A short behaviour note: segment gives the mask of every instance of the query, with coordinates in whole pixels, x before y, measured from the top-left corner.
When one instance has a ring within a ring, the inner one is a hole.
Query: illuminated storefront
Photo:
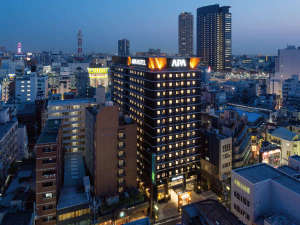
[[[107,90],[109,83],[108,75],[109,71],[109,68],[104,67],[102,68],[88,68],[89,77],[90,81],[90,86],[96,88],[101,85],[102,86],[104,86]]]

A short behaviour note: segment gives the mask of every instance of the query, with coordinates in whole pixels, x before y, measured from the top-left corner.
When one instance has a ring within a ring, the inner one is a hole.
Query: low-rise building
[[[226,180],[230,178],[232,167],[232,136],[226,136],[221,134],[216,130],[210,130],[212,131],[207,131],[203,133],[204,142],[204,146],[203,156],[201,159],[201,167],[202,173],[201,180],[202,186],[206,187],[209,190],[213,190],[219,194],[223,193],[225,186],[222,184],[225,184]]]
[[[8,171],[13,162],[17,159],[18,153],[18,143],[17,139],[18,133],[18,122],[16,118],[12,116],[9,108],[7,107],[2,107],[0,110],[0,186],[2,185],[6,178],[8,174]]]
[[[298,224],[300,221],[300,208],[296,206],[300,199],[300,181],[287,174],[266,164],[258,164],[251,166],[238,169],[232,171],[231,180],[231,211],[244,223],[248,225],[257,224],[264,224],[264,219],[273,216],[283,215]]]
[[[267,138],[269,142],[276,145],[281,148],[281,164],[288,164],[288,160],[290,156],[295,155],[300,155],[300,136],[293,132],[283,127],[279,127],[274,130],[272,130],[268,131]]]
[[[242,222],[238,220],[238,218],[225,208],[222,204],[215,200],[209,199],[210,200],[206,200],[187,205],[183,207],[182,208],[182,224],[187,225],[198,225],[207,224],[228,225],[240,225],[244,224]]]
[[[90,193],[90,185],[89,178],[85,175],[85,171],[83,158],[82,153],[65,153],[64,158],[64,176],[63,185],[60,190],[61,190],[57,206],[57,225],[68,225],[72,224],[89,225],[91,221],[91,213],[90,204],[91,200]]]

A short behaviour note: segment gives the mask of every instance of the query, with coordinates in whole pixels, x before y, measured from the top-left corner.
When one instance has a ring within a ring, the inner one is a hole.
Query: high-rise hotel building
[[[122,109],[127,114],[137,123],[137,163],[139,186],[145,188],[147,193],[152,194],[152,200],[157,201],[170,198],[169,191],[175,187],[192,187],[197,184],[200,159],[199,136],[198,128],[199,130],[200,84],[201,71],[197,67],[200,61],[200,58],[174,58],[158,57],[142,58],[120,57],[113,57],[112,75],[113,87],[113,99]]]
[[[231,13],[229,12],[230,6],[225,6],[221,7],[218,5],[211,5],[203,7],[197,9],[197,56],[198,56],[204,59],[208,66],[211,66],[214,71],[231,71],[232,66],[231,63],[232,54],[231,21]]]

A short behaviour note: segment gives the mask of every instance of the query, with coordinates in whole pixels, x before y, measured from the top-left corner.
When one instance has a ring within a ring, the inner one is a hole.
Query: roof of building
[[[37,144],[41,144],[56,143],[59,130],[61,122],[60,120],[56,119],[50,119],[52,120],[47,120],[46,124],[37,142]]]
[[[131,222],[124,224],[127,225],[150,225],[150,222],[148,217],[141,219]]]
[[[85,170],[84,166],[83,157],[81,153],[65,153],[64,160],[64,184],[62,188],[57,207],[58,211],[59,210],[89,203],[88,195],[84,192],[83,182],[83,178],[85,177]]]
[[[300,175],[300,172],[291,167],[285,165],[277,168],[279,169],[279,170],[284,173],[295,178]]]
[[[35,115],[36,113],[36,105],[33,103],[26,103],[24,104],[17,104],[17,115]]]
[[[57,100],[51,100],[48,102],[48,106],[54,106],[67,105],[82,104],[95,103],[96,101],[96,99],[94,98],[72,98],[74,99]]]
[[[231,225],[240,225],[244,224],[240,222],[237,217],[229,211],[221,204],[217,201],[215,200],[209,199],[207,200],[206,200],[190,204],[182,207],[182,209],[183,213],[187,214],[190,218],[196,220],[195,222],[199,220],[200,222],[200,218],[205,219],[207,224]]]
[[[294,156],[289,157],[295,160],[300,161],[300,156],[298,155],[292,155]]]
[[[285,140],[292,141],[299,136],[295,133],[283,127],[278,127],[278,128],[270,132],[271,135]]]
[[[288,175],[280,170],[276,169],[271,166],[267,164],[258,164],[247,167],[239,168],[240,169],[233,170],[233,172],[238,174],[246,179],[250,182],[254,184],[264,181],[269,180],[271,180],[278,183],[295,192],[299,194],[300,194],[300,182],[296,179],[293,178]]]
[[[12,120],[6,123],[2,124],[0,124],[0,141],[12,128],[12,127],[16,125],[17,124],[17,120],[18,119],[14,118]]]
[[[16,213],[10,212],[5,214],[1,222],[1,225],[27,225],[31,224],[32,219],[33,217],[33,213],[31,212],[25,212],[22,211],[18,212],[14,212]]]
[[[297,225],[297,223],[296,222],[291,220],[291,219],[284,215],[273,215],[269,217],[264,220],[269,224],[274,225]]]
[[[262,114],[261,114],[254,112],[250,112],[243,110],[235,108],[233,109],[238,112],[240,116],[247,116],[248,122],[252,123],[256,123],[259,119],[263,118]]]

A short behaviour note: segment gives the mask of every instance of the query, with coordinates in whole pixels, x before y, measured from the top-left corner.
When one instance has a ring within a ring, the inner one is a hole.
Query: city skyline
[[[300,45],[298,38],[300,32],[296,23],[289,22],[300,20],[300,15],[296,14],[300,3],[290,0],[283,2],[279,0],[267,1],[248,1],[238,2],[233,0],[217,1],[206,0],[201,2],[195,0],[191,0],[187,3],[177,0],[167,0],[163,2],[157,0],[149,2],[136,0],[120,2],[113,1],[109,2],[101,2],[89,0],[83,4],[77,0],[72,1],[72,6],[69,2],[55,0],[44,2],[33,0],[29,3],[22,0],[18,0],[18,4],[7,1],[2,4],[3,12],[0,16],[0,25],[4,31],[0,38],[0,46],[5,46],[12,51],[16,51],[17,42],[22,42],[24,49],[29,51],[48,50],[60,50],[71,53],[76,53],[76,34],[80,28],[83,33],[83,52],[98,52],[117,53],[117,40],[125,38],[132,42],[132,52],[144,51],[150,48],[159,48],[169,53],[177,53],[178,16],[182,11],[191,12],[195,17],[197,8],[210,4],[231,5],[233,36],[233,54],[276,54],[278,48],[282,48],[289,44]]]

